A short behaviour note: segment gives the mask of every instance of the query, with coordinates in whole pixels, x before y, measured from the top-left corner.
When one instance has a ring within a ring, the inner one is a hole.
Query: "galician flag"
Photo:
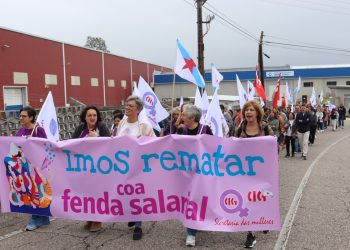
[[[294,90],[294,94],[298,94],[300,92],[301,84],[301,79],[299,75],[299,77],[297,86]]]
[[[203,78],[199,71],[199,70],[195,63],[182,45],[178,39],[177,40],[177,53],[176,62],[174,70],[175,73],[182,78],[197,85],[198,87],[203,88],[205,87],[205,83]]]
[[[144,103],[144,109],[148,118],[151,122],[153,128],[158,130],[159,131],[160,131],[159,122],[165,119],[169,116],[169,114],[161,104],[158,98],[153,91],[147,82],[140,76],[138,85],[138,89],[140,96]]]
[[[310,98],[311,105],[314,107],[317,105],[317,99],[315,89],[313,86],[312,93],[312,94]]]
[[[293,94],[292,96],[289,90],[289,85],[287,80],[286,82],[286,91],[285,89],[286,93],[286,97],[288,102],[290,103],[294,103],[293,98]]]
[[[240,108],[242,109],[244,105],[249,99],[247,94],[241,83],[241,82],[237,74],[236,75],[237,88],[239,96]]]
[[[215,91],[215,89],[219,89],[219,83],[223,80],[223,76],[222,75],[216,68],[214,64],[211,64],[212,72],[212,85],[214,89]]]
[[[321,105],[323,102],[323,90],[321,90],[320,97],[319,96],[320,100]]]
[[[51,140],[55,141],[59,141],[59,129],[57,119],[56,109],[54,104],[53,97],[51,91],[48,94],[46,99],[43,105],[37,118],[37,124],[42,127],[44,128],[46,134],[48,139]]]
[[[255,95],[255,88],[253,84],[253,83],[248,80],[247,83],[247,90],[248,98],[249,100],[253,100]]]

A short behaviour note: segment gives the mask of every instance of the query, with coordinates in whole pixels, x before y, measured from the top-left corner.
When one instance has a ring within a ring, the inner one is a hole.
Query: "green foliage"
[[[105,39],[103,39],[99,37],[94,37],[88,36],[86,42],[85,47],[93,49],[102,51],[107,53],[111,52],[107,49],[107,46],[104,40]]]

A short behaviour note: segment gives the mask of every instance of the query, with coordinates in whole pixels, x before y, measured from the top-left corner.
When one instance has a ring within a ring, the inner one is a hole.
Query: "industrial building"
[[[40,108],[50,90],[53,95],[56,107],[64,107],[79,102],[87,105],[104,106],[116,106],[122,104],[127,97],[132,93],[132,83],[142,77],[151,84],[154,71],[161,72],[171,70],[161,66],[94,50],[79,46],[36,36],[0,27],[0,110],[17,110],[28,104],[36,108]]]
[[[297,85],[299,77],[301,78],[301,89],[296,98],[297,103],[308,102],[312,93],[312,88],[314,87],[318,97],[322,90],[325,100],[329,100],[336,105],[343,103],[346,108],[350,109],[350,65],[333,65],[311,66],[286,66],[279,67],[269,67],[264,69],[265,89],[268,100],[271,100],[279,76],[281,73],[281,97],[285,91],[286,81],[288,81],[289,89],[294,89]],[[157,96],[162,100],[171,100],[173,85],[175,81],[175,89],[174,94],[175,98],[194,96],[196,86],[183,79],[169,72],[167,73],[159,73],[154,76],[154,83]],[[231,69],[219,70],[225,79],[220,84],[219,95],[229,95],[238,96],[236,81],[236,73],[244,86],[247,86],[247,80],[254,81],[256,76],[255,68],[243,68],[241,69]],[[207,71],[204,77],[206,84],[206,89],[209,95],[213,95],[213,89],[211,85],[211,72]]]

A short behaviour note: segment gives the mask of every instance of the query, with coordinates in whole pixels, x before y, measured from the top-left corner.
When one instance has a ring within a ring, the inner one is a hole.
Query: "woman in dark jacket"
[[[109,137],[110,133],[108,128],[106,124],[102,122],[101,115],[97,107],[93,106],[87,106],[82,112],[80,116],[81,123],[75,130],[71,138],[97,137]],[[101,222],[88,221],[84,227],[87,231],[94,232],[101,230],[102,226]]]

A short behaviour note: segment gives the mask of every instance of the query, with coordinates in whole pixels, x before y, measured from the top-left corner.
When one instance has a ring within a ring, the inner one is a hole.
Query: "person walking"
[[[310,131],[310,114],[307,112],[305,104],[302,104],[301,109],[301,111],[296,115],[295,122],[297,132],[300,144],[301,144],[302,158],[302,159],[307,160],[308,147]]]
[[[139,113],[142,111],[144,105],[143,101],[137,96],[129,96],[126,101],[125,110],[125,116],[127,117],[120,121],[117,132],[117,136],[121,136],[126,135],[138,137],[141,136],[149,136],[154,137],[156,136],[154,132],[152,127],[148,124],[138,120]],[[133,240],[140,240],[143,235],[142,228],[142,224],[141,220],[136,222],[128,222],[128,228],[134,228],[133,233]]]
[[[263,110],[260,106],[256,101],[252,100],[245,103],[242,109],[242,120],[241,124],[236,131],[234,136],[240,138],[247,138],[263,136],[274,135],[274,131],[271,128],[266,122],[262,121],[264,114]],[[248,232],[245,244],[244,244],[246,248],[253,248],[256,243],[256,237],[252,231],[248,231]],[[269,114],[273,113],[273,117],[275,115],[272,110]],[[265,234],[269,231],[264,231]]]
[[[17,131],[16,136],[30,137],[34,137],[47,138],[47,136],[44,129],[35,123],[36,113],[35,109],[29,106],[27,106],[21,109],[20,108],[19,117],[20,123],[22,127]],[[35,230],[40,227],[45,225],[49,225],[50,221],[49,216],[38,215],[32,214],[30,219],[27,225],[26,226],[26,231],[31,231]]]

